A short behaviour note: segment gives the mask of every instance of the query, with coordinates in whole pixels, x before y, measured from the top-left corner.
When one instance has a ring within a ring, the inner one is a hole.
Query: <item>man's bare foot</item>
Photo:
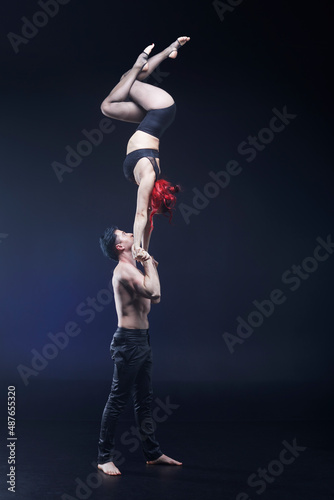
[[[178,49],[191,39],[189,38],[191,37],[183,36],[181,37],[179,37],[175,42],[171,44],[168,50],[170,51],[169,56],[167,57],[174,59],[176,58],[178,53]]]
[[[171,465],[178,466],[182,465],[182,462],[177,461],[163,454],[158,459],[151,461],[149,461],[145,462],[149,465]]]
[[[115,466],[113,462],[109,462],[102,464],[98,464],[98,469],[102,470],[105,474],[110,475],[121,475],[121,473],[117,467]]]
[[[140,70],[142,71],[146,71],[148,68],[147,60],[154,46],[154,44],[150,44],[152,45],[147,46],[137,59],[136,63],[135,63],[134,67],[142,69]]]

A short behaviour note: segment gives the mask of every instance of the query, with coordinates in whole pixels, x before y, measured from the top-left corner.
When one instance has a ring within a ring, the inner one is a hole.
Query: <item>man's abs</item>
[[[118,326],[120,327],[132,329],[146,329],[149,327],[148,316],[151,306],[151,299],[139,298],[132,299],[127,292],[123,293],[118,290],[118,293],[115,293],[115,303],[118,320]]]

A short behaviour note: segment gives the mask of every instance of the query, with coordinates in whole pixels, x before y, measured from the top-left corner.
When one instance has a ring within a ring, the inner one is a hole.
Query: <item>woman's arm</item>
[[[135,258],[140,247],[142,240],[144,245],[149,243],[149,240],[147,226],[149,222],[148,214],[148,210],[150,201],[150,197],[154,186],[155,180],[155,172],[153,171],[145,174],[142,178],[139,185],[137,195],[137,203],[136,212],[133,231],[134,235],[133,254],[134,258]]]
[[[147,222],[144,230],[142,244],[142,248],[146,251],[148,252],[149,245],[152,232],[151,226],[150,215],[150,209],[147,214]]]

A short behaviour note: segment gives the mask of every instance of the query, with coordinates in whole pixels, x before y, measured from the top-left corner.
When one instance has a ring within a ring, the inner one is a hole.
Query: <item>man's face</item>
[[[115,229],[116,239],[116,247],[117,249],[119,244],[122,248],[118,248],[120,249],[124,249],[125,251],[130,250],[133,244],[133,234],[131,233],[127,233],[121,230],[117,229],[116,231]]]

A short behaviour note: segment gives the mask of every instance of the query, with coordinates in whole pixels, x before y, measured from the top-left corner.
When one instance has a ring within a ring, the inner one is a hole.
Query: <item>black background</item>
[[[112,375],[109,344],[117,323],[113,300],[99,291],[108,287],[113,266],[99,250],[98,237],[113,222],[126,231],[132,230],[137,188],[125,180],[121,168],[128,139],[137,126],[113,121],[114,129],[70,172],[65,172],[60,182],[52,166],[53,162],[65,163],[66,145],[75,149],[84,138],[82,130],[97,129],[103,117],[99,105],[144,47],[154,42],[158,51],[183,34],[192,37],[175,60],[165,60],[153,82],[173,95],[178,109],[176,119],[161,142],[161,166],[164,177],[183,186],[172,224],[162,217],[156,221],[150,251],[158,261],[162,287],[162,303],[153,307],[150,318],[156,395],[167,394],[181,405],[175,419],[332,418],[330,394],[333,388],[333,254],[292,291],[292,284],[282,283],[282,274],[312,256],[319,237],[325,240],[333,231],[332,109],[331,104],[332,19],[333,3],[243,1],[221,19],[212,2],[118,2],[71,0],[15,53],[7,33],[21,34],[24,15],[30,20],[41,9],[35,1],[10,2],[2,13],[1,92],[1,298],[1,373],[3,409],[8,385],[17,386],[18,419],[78,419],[100,418]],[[222,333],[236,334],[238,315],[245,320],[255,308],[253,301],[264,301],[278,287],[287,299],[230,353]],[[69,321],[77,322],[81,332],[24,383],[17,366],[32,367],[32,348],[41,353],[50,340],[48,334],[62,332]],[[228,161],[235,159],[243,170],[187,221],[179,207],[193,207],[194,187],[202,193],[210,179],[209,173],[224,170]],[[249,162],[238,150],[239,145],[269,125],[274,108],[282,112],[285,106],[289,114],[297,115]],[[78,306],[86,310],[87,298],[104,297],[105,304],[89,316],[78,315]]]

